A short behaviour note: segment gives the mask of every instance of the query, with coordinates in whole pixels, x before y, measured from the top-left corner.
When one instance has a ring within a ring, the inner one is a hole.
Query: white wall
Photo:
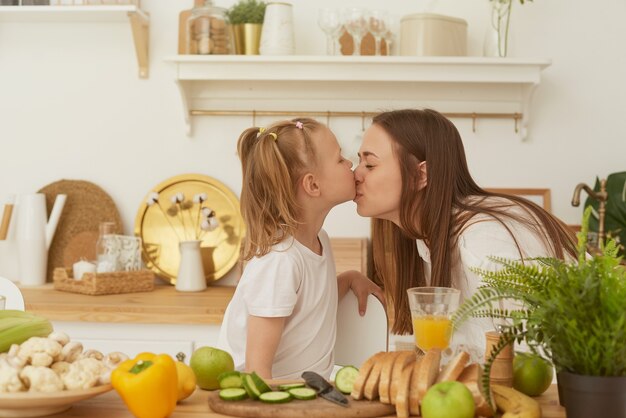
[[[150,13],[150,79],[139,80],[129,24],[119,23],[22,23],[0,22],[0,203],[6,194],[31,192],[59,179],[84,179],[98,184],[113,197],[122,215],[126,232],[131,233],[136,212],[146,193],[162,180],[177,174],[199,172],[218,178],[238,194],[240,190],[240,170],[234,147],[238,134],[253,122],[248,118],[201,118],[195,125],[193,139],[185,136],[179,95],[173,82],[173,70],[162,58],[176,54],[179,10],[190,8],[192,1],[142,0],[143,8]],[[476,134],[471,131],[471,120],[455,121],[465,141],[471,171],[480,185],[496,187],[543,187],[552,188],[554,213],[569,223],[579,223],[580,209],[570,207],[571,193],[578,182],[592,183],[595,176],[626,170],[626,45],[626,1],[538,0],[521,6],[515,2],[512,19],[513,57],[552,58],[553,64],[542,73],[542,81],[534,96],[528,141],[520,142],[509,121],[479,120]],[[354,1],[344,3],[373,8],[383,4],[396,18],[426,9],[468,20],[468,54],[480,55],[490,12],[488,0]],[[298,54],[323,54],[325,46],[324,37],[316,25],[317,8],[338,6],[338,2],[293,0]],[[351,202],[332,211],[325,226],[332,236],[368,236],[368,221],[357,217]],[[360,119],[330,123],[340,137],[352,137],[360,131]],[[228,8],[234,1],[224,0],[217,3]]]

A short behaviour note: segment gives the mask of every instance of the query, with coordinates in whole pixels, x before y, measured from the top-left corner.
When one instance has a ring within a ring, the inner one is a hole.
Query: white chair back
[[[374,295],[369,296],[365,315],[361,317],[358,311],[358,301],[353,292],[349,291],[339,303],[337,315],[337,334],[335,346],[335,365],[352,365],[358,368],[374,353],[382,351],[388,351],[388,321],[385,309],[381,302]]]
[[[25,308],[24,300],[21,292],[17,285],[10,280],[0,276],[0,294],[4,299],[4,309],[11,310],[24,310]]]

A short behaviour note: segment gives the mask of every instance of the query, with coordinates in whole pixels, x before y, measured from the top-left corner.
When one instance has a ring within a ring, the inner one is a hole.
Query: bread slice
[[[421,366],[422,358],[419,358],[415,363],[413,367],[413,372],[411,378],[409,392],[409,407],[410,415],[415,416],[420,416],[420,405],[421,397],[419,396],[418,383],[417,377],[419,376],[419,370]]]
[[[492,401],[491,408],[486,400],[482,390],[481,379],[483,371],[481,366],[477,364],[471,364],[465,368],[457,380],[466,385],[472,394],[475,402],[476,410],[476,415],[484,417],[493,417],[496,406],[492,399],[494,399],[493,395],[489,396]]]
[[[366,399],[371,401],[377,399],[379,396],[379,386],[381,374],[382,367],[385,360],[391,353],[385,352],[378,358],[373,367],[368,377],[367,378],[363,392],[363,395]]]
[[[450,361],[439,374],[437,379],[437,383],[447,381],[456,381],[463,371],[465,367],[469,361],[470,357],[467,352],[461,351],[452,359]]]
[[[382,361],[378,391],[379,392],[380,402],[386,404],[390,404],[390,399],[389,395],[390,391],[391,376],[393,367],[397,358],[400,353],[398,352],[388,352]]]
[[[419,398],[422,399],[429,388],[435,383],[439,373],[441,354],[441,349],[431,349],[426,352],[423,358],[418,372],[417,381],[417,387]]]
[[[414,365],[409,363],[402,371],[400,379],[398,383],[398,391],[395,404],[396,410],[396,414],[398,418],[408,418],[410,413],[409,400],[410,383],[412,374],[414,371]]]
[[[365,361],[361,366],[359,370],[359,374],[356,379],[353,386],[353,390],[351,396],[356,400],[363,399],[364,394],[364,390],[366,382],[374,366],[385,353],[384,352],[380,352],[375,354]]]
[[[397,386],[401,376],[404,367],[416,361],[416,355],[415,351],[399,351],[393,366],[391,377],[389,393],[389,399],[391,404],[395,405],[397,394]]]

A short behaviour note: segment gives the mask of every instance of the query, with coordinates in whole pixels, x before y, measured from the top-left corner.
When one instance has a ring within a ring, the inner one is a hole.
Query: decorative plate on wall
[[[222,278],[239,260],[241,243],[245,230],[244,222],[240,214],[239,199],[224,184],[208,176],[196,174],[187,174],[173,177],[159,184],[147,194],[138,211],[135,222],[135,235],[142,237],[143,257],[146,266],[172,285],[176,284],[176,279],[180,262],[179,242],[189,240],[200,240],[203,265],[207,283]],[[211,228],[202,229],[201,224],[209,214],[213,218]]]

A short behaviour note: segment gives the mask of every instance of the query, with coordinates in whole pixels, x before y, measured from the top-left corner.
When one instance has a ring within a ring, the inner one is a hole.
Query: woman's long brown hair
[[[402,183],[399,216],[401,228],[386,220],[373,219],[372,228],[373,255],[375,272],[382,280],[388,299],[392,302],[394,322],[392,332],[399,334],[411,333],[412,329],[406,289],[426,285],[422,260],[418,254],[415,239],[423,239],[429,247],[432,265],[430,285],[450,287],[452,283],[451,272],[453,264],[458,260],[457,240],[462,230],[476,214],[490,215],[507,229],[517,245],[517,239],[506,223],[507,219],[520,222],[542,239],[551,256],[563,259],[566,254],[576,257],[574,234],[565,224],[536,204],[520,197],[488,192],[478,186],[470,175],[461,138],[455,126],[441,114],[433,110],[416,110],[408,109],[381,113],[373,118],[373,123],[386,131],[394,141],[394,152],[401,168]],[[427,161],[427,186],[421,190],[417,189],[419,175],[416,166],[421,161]],[[510,211],[512,205],[522,209],[522,215],[517,211]],[[488,197],[499,197],[504,199],[485,199]]]
[[[247,230],[242,249],[242,259],[248,260],[255,256],[267,255],[272,246],[282,241],[285,237],[293,235],[299,223],[298,216],[300,209],[296,200],[296,184],[307,167],[315,165],[315,148],[310,135],[325,126],[313,119],[301,118],[274,123],[265,129],[256,127],[245,130],[240,136],[237,146],[242,165],[243,178],[240,202],[241,211]]]

